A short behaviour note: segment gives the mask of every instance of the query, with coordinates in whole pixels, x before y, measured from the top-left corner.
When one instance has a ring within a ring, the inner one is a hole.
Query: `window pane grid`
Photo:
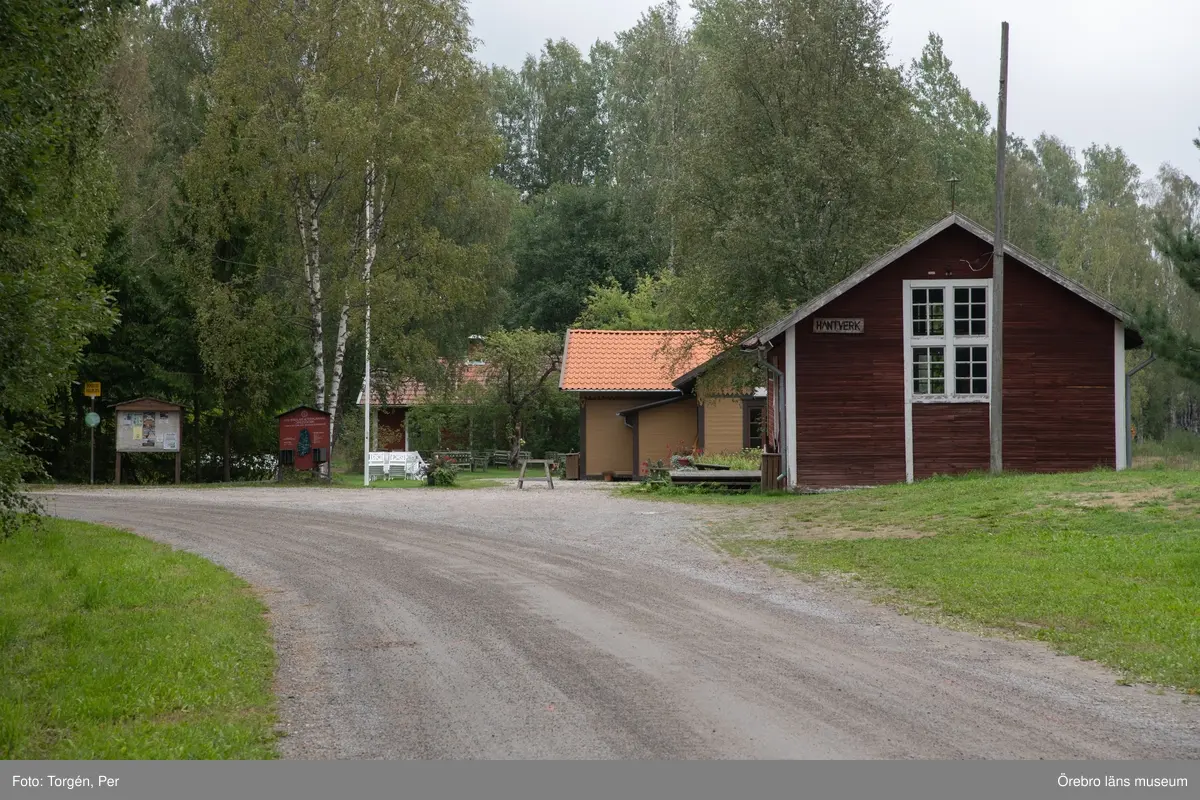
[[[922,395],[945,394],[945,360],[943,347],[918,347],[913,349],[913,393]]]
[[[983,287],[956,287],[954,291],[954,336],[963,336],[980,337],[987,335],[987,290]]]
[[[912,337],[944,336],[945,331],[944,290],[940,288],[914,289],[912,293]]]
[[[972,346],[968,347],[958,346],[955,350],[955,394],[962,395],[985,395],[988,391],[988,346]]]
[[[988,286],[938,286],[913,287],[910,291],[911,339],[936,339],[944,342],[944,347],[913,341],[911,345],[911,388],[913,396],[960,398],[985,398],[989,393],[989,374]],[[947,319],[947,302],[951,316]]]

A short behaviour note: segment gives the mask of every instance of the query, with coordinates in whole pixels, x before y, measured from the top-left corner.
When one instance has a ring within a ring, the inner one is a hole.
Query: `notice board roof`
[[[124,411],[182,411],[182,405],[174,404],[152,397],[143,397],[136,399],[114,404],[113,408]]]
[[[299,411],[309,411],[319,415],[330,416],[330,412],[324,411],[311,406],[303,405],[289,410],[277,415],[277,419],[284,417]]]

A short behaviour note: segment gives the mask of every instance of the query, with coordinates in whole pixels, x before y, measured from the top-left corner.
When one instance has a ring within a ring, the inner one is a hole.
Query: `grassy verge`
[[[116,530],[88,524],[49,519],[40,531],[24,530],[0,545],[0,660],[0,759],[259,759],[275,757],[272,686],[274,657],[264,608],[242,581],[206,560]]]
[[[1178,469],[1200,469],[1200,436],[1184,431],[1179,430],[1170,432],[1163,440],[1141,442],[1134,445],[1134,467]]]
[[[1155,469],[1061,475],[951,478],[826,495],[698,495],[671,490],[657,494],[668,499],[744,506],[745,512],[716,531],[719,544],[732,553],[760,557],[780,567],[812,575],[850,576],[885,600],[911,612],[929,612],[1047,642],[1061,651],[1102,662],[1120,670],[1126,678],[1200,691],[1200,472]]]

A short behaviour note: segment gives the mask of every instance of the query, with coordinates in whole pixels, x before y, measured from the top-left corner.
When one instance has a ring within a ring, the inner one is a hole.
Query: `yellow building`
[[[751,396],[710,397],[700,403],[694,395],[677,387],[674,382],[717,355],[720,346],[699,331],[638,331],[568,330],[559,387],[580,396],[580,477],[597,478],[610,474],[615,478],[630,478],[646,474],[646,463],[669,462],[670,455],[700,449],[707,452],[729,452],[761,446],[766,399],[760,391]]]

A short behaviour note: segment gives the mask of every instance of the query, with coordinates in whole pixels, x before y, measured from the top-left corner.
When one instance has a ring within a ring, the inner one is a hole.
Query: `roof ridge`
[[[688,333],[712,333],[712,331],[701,329],[633,329],[625,330],[603,329],[575,328],[568,328],[567,333],[598,333],[620,335],[647,334],[654,334],[658,335]]]
[[[861,267],[805,303],[795,306],[792,311],[769,326],[761,329],[742,342],[743,347],[759,345],[774,338],[791,326],[798,323],[835,299],[927,242],[954,226],[993,246],[995,242],[994,232],[956,211],[937,221],[906,241]],[[1005,240],[1004,252],[1035,272],[1058,284],[1087,302],[1129,325],[1132,321],[1130,315],[1096,292],[1072,279],[1056,268],[1048,265]]]

